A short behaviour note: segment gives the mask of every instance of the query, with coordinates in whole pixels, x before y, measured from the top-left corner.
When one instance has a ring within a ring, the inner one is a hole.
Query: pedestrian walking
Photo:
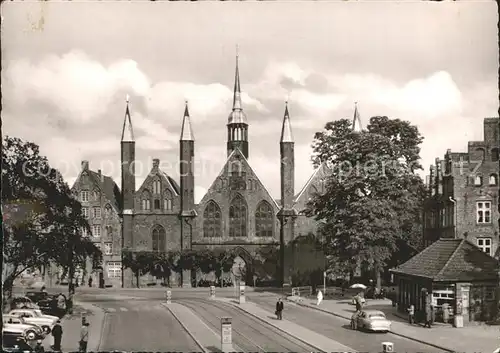
[[[60,320],[59,319],[52,329],[51,333],[53,337],[53,341],[54,343],[52,347],[55,351],[61,351],[61,343],[62,339],[63,331]]]
[[[66,298],[62,293],[59,293],[58,297],[57,295],[57,307],[59,314],[58,316],[60,317],[64,316],[66,309]]]
[[[42,344],[42,340],[37,340],[36,346],[34,348],[34,352],[37,353],[45,353],[44,348]]]
[[[92,284],[93,280],[91,276],[90,276],[88,280],[88,286],[91,287],[92,287]]]
[[[414,318],[415,313],[415,309],[413,304],[412,304],[408,307],[407,312],[408,310],[408,321],[410,325],[413,325],[415,321]]]
[[[424,327],[429,328],[431,328],[433,316],[433,313],[434,309],[432,305],[427,308],[426,309],[426,316],[425,323]]]
[[[319,306],[323,299],[323,295],[321,291],[322,290],[319,290],[317,296],[317,305]]]
[[[85,353],[86,353],[87,349],[89,334],[89,324],[88,322],[84,322],[82,325],[80,336],[79,349],[80,352]]]
[[[284,309],[284,304],[281,299],[282,298],[278,298],[278,300],[276,304],[276,312],[277,318],[278,320],[282,320],[282,313]]]

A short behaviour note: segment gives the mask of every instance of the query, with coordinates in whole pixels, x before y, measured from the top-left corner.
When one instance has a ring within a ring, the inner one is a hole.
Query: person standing
[[[426,318],[424,327],[429,328],[431,328],[433,316],[433,309],[434,309],[432,305],[426,307]]]
[[[80,344],[79,351],[83,353],[86,353],[87,349],[89,333],[89,323],[85,321],[82,325],[80,336]]]
[[[88,282],[88,286],[91,287],[92,287],[92,284],[93,280],[92,276],[89,276]]]
[[[278,320],[282,320],[282,313],[284,309],[284,304],[281,299],[282,298],[278,298],[278,300],[276,304],[276,312],[277,318]]]
[[[59,319],[52,329],[52,331],[51,333],[54,339],[54,343],[52,347],[53,347],[54,351],[61,351],[61,343],[62,339],[63,331],[60,320]]]
[[[408,310],[408,320],[410,325],[412,325],[414,322],[415,309],[413,304],[412,304],[408,307],[407,312]]]

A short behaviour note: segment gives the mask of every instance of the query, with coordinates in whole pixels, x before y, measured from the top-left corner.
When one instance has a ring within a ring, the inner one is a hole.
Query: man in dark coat
[[[90,276],[88,280],[88,286],[91,287],[92,287],[92,282],[93,280],[91,276]]]
[[[54,342],[53,347],[54,351],[61,351],[61,344],[63,331],[62,329],[61,322],[59,319],[52,329],[52,335],[54,338]]]
[[[282,320],[282,313],[284,308],[284,304],[281,299],[282,298],[278,298],[278,300],[276,304],[276,311],[277,319]]]

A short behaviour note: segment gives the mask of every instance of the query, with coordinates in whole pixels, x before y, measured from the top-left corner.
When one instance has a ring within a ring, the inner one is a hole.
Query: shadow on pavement
[[[214,352],[218,353],[223,351],[218,347],[210,346],[205,348],[210,352]]]
[[[342,329],[343,328],[347,330],[352,330],[349,324],[345,324],[347,325],[342,325]]]

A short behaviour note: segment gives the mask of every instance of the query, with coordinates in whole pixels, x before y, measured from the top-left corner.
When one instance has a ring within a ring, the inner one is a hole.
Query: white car
[[[2,334],[9,334],[18,335],[23,337],[28,340],[33,340],[37,338],[42,338],[45,336],[43,330],[39,326],[32,324],[27,323],[23,318],[10,315],[3,315],[3,321]]]
[[[9,315],[25,318],[24,319],[25,322],[39,326],[44,330],[46,334],[50,333],[57,320],[46,317],[40,312],[34,311],[37,309],[14,309],[9,312]]]
[[[51,315],[47,315],[43,313],[40,309],[29,309],[36,313],[39,317],[42,317],[50,319],[54,321],[54,323],[58,321],[59,319],[59,317]]]
[[[356,325],[358,329],[365,329],[370,331],[387,332],[391,331],[391,321],[387,319],[384,313],[378,310],[362,310],[361,312],[353,314],[351,320],[352,326],[354,326],[352,322],[356,319]]]

